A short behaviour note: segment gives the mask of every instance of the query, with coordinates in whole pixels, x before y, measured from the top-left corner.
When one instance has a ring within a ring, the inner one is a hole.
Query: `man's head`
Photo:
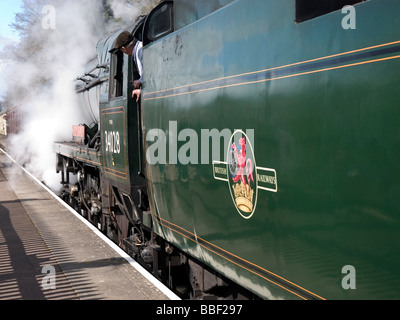
[[[114,50],[120,50],[125,54],[132,55],[134,46],[135,39],[131,33],[127,31],[124,31],[117,37],[115,45]]]

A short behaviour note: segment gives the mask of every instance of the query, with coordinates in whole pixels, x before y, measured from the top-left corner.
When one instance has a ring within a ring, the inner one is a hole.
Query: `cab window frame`
[[[175,31],[174,24],[174,1],[164,1],[157,6],[153,10],[148,16],[145,22],[143,32],[143,46],[145,46],[152,42],[156,41]],[[163,28],[157,29],[160,26],[164,26]]]
[[[356,5],[370,0],[296,0],[295,7],[295,11],[296,17],[294,22],[299,23],[305,22],[341,9],[347,5]]]
[[[110,61],[110,72],[109,95],[109,100],[117,99],[118,98],[123,97],[124,77],[124,55],[122,51],[119,50],[111,54]]]

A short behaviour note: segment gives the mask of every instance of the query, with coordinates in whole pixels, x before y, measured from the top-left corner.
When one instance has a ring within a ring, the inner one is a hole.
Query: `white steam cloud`
[[[85,66],[89,60],[96,56],[96,46],[98,41],[110,32],[133,23],[138,15],[147,13],[161,0],[112,0],[108,1],[110,7],[113,12],[114,19],[105,27],[102,0],[70,0],[66,1],[58,0],[50,0],[54,7],[44,0],[36,0],[41,8],[36,8],[38,17],[36,24],[30,27],[30,35],[29,39],[32,43],[21,43],[18,48],[29,51],[29,59],[24,62],[19,62],[2,68],[3,86],[5,82],[14,94],[14,100],[22,114],[21,132],[9,141],[8,146],[9,150],[19,163],[24,164],[30,172],[43,181],[51,188],[55,190],[60,189],[60,177],[55,170],[55,153],[53,149],[54,141],[72,141],[72,126],[84,123],[91,124],[92,119],[85,118],[86,110],[81,110],[75,88],[74,80],[85,73]],[[18,87],[25,91],[24,96],[28,96],[22,104],[18,91],[12,89]],[[24,4],[29,6],[32,2],[24,0]]]
[[[150,10],[156,6],[162,0],[132,0],[128,1],[124,0],[111,0],[109,2],[115,18],[120,20],[124,23],[129,25],[134,21],[133,17],[136,17],[143,14],[148,14]]]
[[[17,85],[26,89],[29,93],[29,98],[18,106],[19,110],[22,114],[21,131],[18,135],[14,136],[8,144],[10,151],[19,163],[23,163],[35,176],[44,181],[49,187],[56,189],[60,187],[60,178],[55,171],[55,155],[52,144],[56,141],[70,141],[72,137],[72,125],[87,122],[83,115],[84,111],[79,109],[75,87],[74,79],[83,73],[86,62],[96,54],[96,46],[102,26],[100,1],[94,0],[85,1],[75,0],[69,0],[54,8],[50,15],[43,14],[43,18],[32,28],[42,49],[35,51],[28,61],[16,64],[8,70],[7,82],[9,86]],[[43,78],[47,80],[45,85],[37,85],[38,80]]]

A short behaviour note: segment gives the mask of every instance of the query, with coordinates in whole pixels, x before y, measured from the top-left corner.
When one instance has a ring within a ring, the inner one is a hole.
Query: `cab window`
[[[161,38],[174,31],[173,18],[173,1],[164,1],[151,12],[148,17],[145,24],[143,36],[143,45],[146,45]]]
[[[110,84],[109,89],[110,99],[115,99],[113,98],[121,97],[123,94],[123,73],[124,57],[122,51],[117,51],[119,52],[113,53],[111,54],[110,73]]]
[[[329,13],[338,10],[342,9],[345,5],[353,5],[358,3],[368,1],[366,0],[296,0],[296,22],[301,22],[309,20]]]

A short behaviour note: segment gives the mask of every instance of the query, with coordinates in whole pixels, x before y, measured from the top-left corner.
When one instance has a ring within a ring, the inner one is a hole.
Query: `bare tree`
[[[65,45],[60,40],[71,43],[71,36],[70,30],[76,23],[74,14],[69,17],[70,21],[64,23],[64,29],[57,26],[57,30],[44,30],[42,24],[44,16],[43,8],[50,5],[57,9],[57,16],[60,8],[69,7],[71,2],[63,0],[23,0],[21,11],[15,15],[15,21],[10,25],[19,34],[21,41],[17,44],[8,47],[0,54],[2,58],[14,61],[14,65],[18,70],[10,73],[11,75],[7,81],[9,83],[8,94],[2,97],[7,101],[13,100],[9,96],[30,96],[34,90],[39,90],[43,86],[51,84],[55,80],[56,74],[50,71],[54,66],[54,60],[60,61],[60,57],[55,55],[65,55],[66,51],[59,53],[55,47],[59,45],[61,52]],[[97,42],[108,31],[113,31],[122,26],[131,24],[138,15],[148,14],[152,8],[158,4],[161,0],[91,0],[92,6],[100,12],[89,12],[87,24],[98,30],[90,30],[86,27],[81,29],[92,34],[92,40]],[[28,85],[24,81],[29,73],[32,78]],[[93,44],[93,52],[95,52],[95,44]]]
[[[30,37],[33,31],[32,27],[38,24],[42,18],[42,9],[45,5],[50,4],[48,0],[24,0],[22,5],[23,11],[16,13],[15,17],[15,21],[10,25],[13,29],[19,33],[21,39],[25,40]],[[50,0],[50,2],[55,2],[59,2],[56,0]]]

